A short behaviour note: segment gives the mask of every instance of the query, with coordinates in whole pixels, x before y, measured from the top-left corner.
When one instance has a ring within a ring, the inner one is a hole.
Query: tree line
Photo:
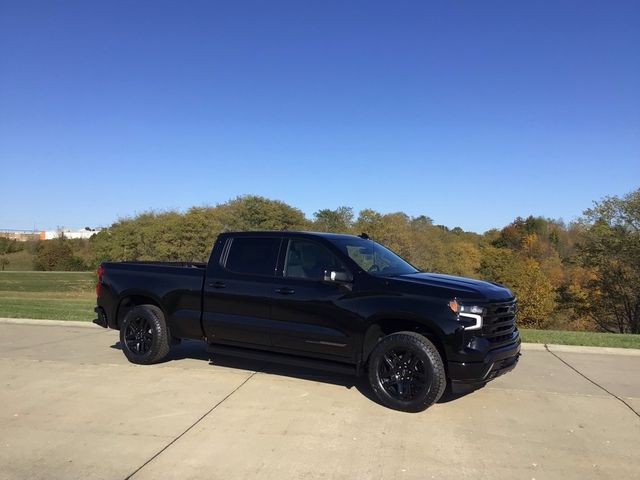
[[[318,210],[309,220],[301,210],[283,202],[253,195],[242,196],[214,206],[193,207],[185,211],[146,212],[131,218],[120,219],[87,241],[60,239],[40,242],[35,247],[36,269],[82,269],[106,260],[123,260],[206,261],[215,238],[221,231],[272,230],[309,230],[358,234],[363,232],[397,252],[421,270],[480,278],[507,285],[519,298],[519,322],[525,327],[640,333],[640,189],[620,197],[606,197],[585,211],[579,220],[566,224],[562,221],[539,217],[517,218],[507,226],[480,234],[435,224],[427,215],[412,217],[402,212],[382,213],[369,209],[362,210],[357,214],[348,206]]]

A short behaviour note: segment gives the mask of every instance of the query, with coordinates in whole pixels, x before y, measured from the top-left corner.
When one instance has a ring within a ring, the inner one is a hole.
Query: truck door
[[[341,357],[352,358],[354,351],[354,341],[353,334],[360,323],[359,316],[348,307],[353,304],[351,290],[345,285],[325,280],[325,272],[340,272],[347,275],[350,273],[339,258],[326,246],[316,241],[302,238],[292,238],[283,242],[283,261],[282,276],[278,276],[274,291],[274,298],[271,310],[271,338],[274,346],[294,353],[314,354],[320,358]]]
[[[249,236],[245,235],[229,236],[222,248],[220,258],[210,260],[203,292],[203,328],[209,342],[246,346],[267,346],[271,345],[269,331],[269,314],[274,285],[274,277],[282,238],[278,236]]]

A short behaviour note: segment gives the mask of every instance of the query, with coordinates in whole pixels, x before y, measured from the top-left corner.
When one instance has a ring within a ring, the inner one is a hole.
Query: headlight
[[[472,306],[461,305],[459,308],[460,310],[458,311],[466,313],[478,314],[482,315],[484,313],[484,309],[483,307],[474,305]]]
[[[452,299],[448,305],[451,310],[458,315],[458,320],[462,323],[465,330],[478,330],[482,328],[482,316],[485,310],[482,306],[474,305],[462,305],[457,302],[457,299]]]
[[[459,315],[459,319],[463,325],[464,330],[478,330],[482,328],[482,316],[478,314],[468,313],[464,313],[460,312]]]

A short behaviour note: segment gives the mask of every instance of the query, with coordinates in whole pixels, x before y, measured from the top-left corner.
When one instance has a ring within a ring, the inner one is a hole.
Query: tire
[[[425,336],[412,332],[397,332],[389,335],[381,339],[372,352],[369,358],[368,374],[370,386],[382,404],[393,409],[408,412],[419,412],[425,410],[439,400],[445,390],[447,383],[443,361],[436,347]]]
[[[128,311],[120,327],[120,341],[123,352],[129,361],[133,363],[145,365],[157,363],[163,360],[170,351],[170,337],[163,313],[156,305],[139,305]]]

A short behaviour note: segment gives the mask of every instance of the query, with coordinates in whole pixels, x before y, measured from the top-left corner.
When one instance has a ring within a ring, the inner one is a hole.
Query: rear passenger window
[[[225,267],[229,270],[237,273],[270,276],[274,276],[276,267],[280,244],[280,238],[261,238],[239,237],[233,239],[226,260]]]

